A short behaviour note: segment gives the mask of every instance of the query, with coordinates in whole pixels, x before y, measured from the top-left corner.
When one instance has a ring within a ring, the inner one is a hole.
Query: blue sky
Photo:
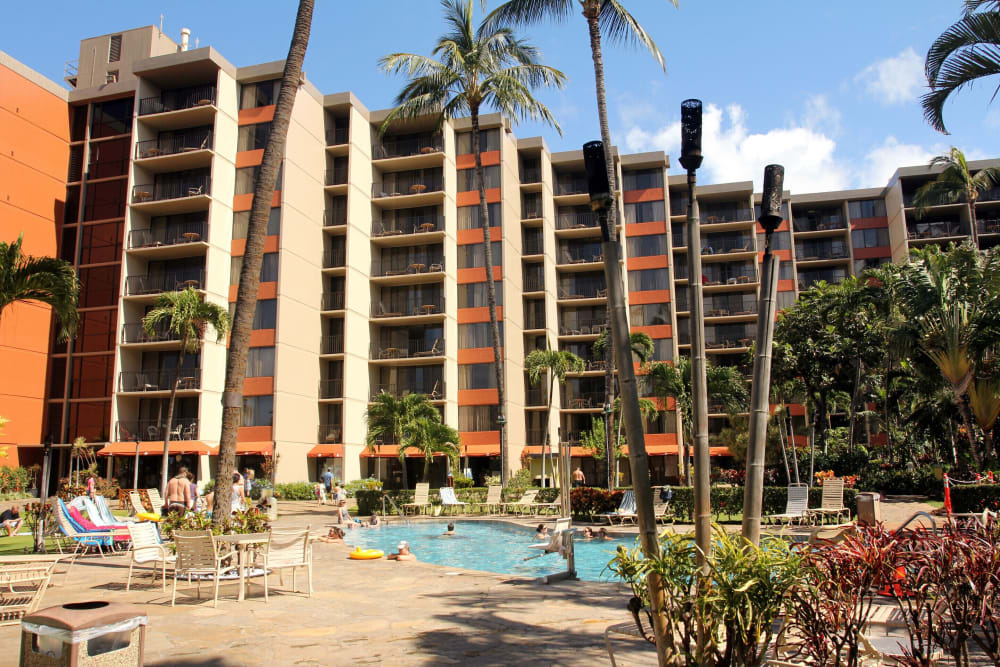
[[[845,0],[835,3],[806,0],[681,0],[677,10],[666,0],[630,0],[626,4],[659,44],[668,64],[666,74],[644,53],[611,44],[604,45],[609,111],[614,141],[626,151],[661,150],[677,153],[679,102],[694,96],[706,102],[705,159],[701,182],[760,181],[763,165],[774,161],[786,165],[786,185],[796,193],[883,185],[896,166],[918,164],[956,144],[971,157],[1000,157],[1000,101],[991,106],[989,84],[958,95],[945,111],[951,137],[936,132],[924,123],[917,99],[922,91],[922,60],[931,41],[960,14],[960,0]],[[61,81],[63,62],[76,58],[80,38],[159,22],[162,11],[164,31],[177,39],[181,27],[189,27],[201,46],[212,45],[236,66],[281,59],[286,53],[297,3],[292,0],[200,0],[69,2],[55,0],[44,3],[8,3],[0,27],[0,49],[50,78]],[[438,3],[431,0],[317,0],[305,70],[309,79],[325,93],[351,90],[371,109],[389,107],[402,82],[378,72],[376,58],[393,51],[428,52],[442,28]],[[593,74],[585,20],[576,14],[566,24],[534,26],[520,32],[541,48],[546,62],[570,76],[566,89],[539,93],[562,125],[564,135],[530,123],[514,130],[522,137],[544,134],[552,150],[572,149],[598,136]]]

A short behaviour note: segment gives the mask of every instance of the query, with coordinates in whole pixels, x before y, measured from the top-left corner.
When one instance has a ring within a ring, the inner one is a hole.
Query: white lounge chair
[[[535,511],[534,514],[539,514],[542,510],[560,512],[561,510],[561,497],[562,491],[561,488],[553,502],[538,502],[532,503],[532,507]]]
[[[420,513],[424,507],[429,506],[429,483],[416,483],[413,502],[402,504],[401,508],[405,514],[408,508],[415,508],[416,513]]]
[[[170,553],[160,538],[156,524],[152,522],[130,523],[127,528],[132,542],[131,556],[126,591],[130,590],[131,579],[134,565],[139,564],[152,563],[151,574],[155,583],[157,564],[162,565],[162,590],[166,591],[165,578],[167,564],[176,562],[176,557]]]
[[[623,495],[622,499],[619,506],[616,511],[596,514],[595,517],[607,519],[610,526],[614,524],[614,519],[618,519],[620,524],[623,524],[625,520],[630,520],[634,522],[636,517],[636,501],[633,490],[626,490]]]
[[[116,517],[111,510],[104,495],[97,494],[94,501],[99,514],[106,525],[112,525],[116,523],[121,523],[126,524],[135,520],[130,517]]]
[[[152,511],[155,513],[162,514],[163,510],[164,502],[158,490],[150,487],[147,491],[147,495],[152,506]]]
[[[488,487],[486,500],[479,505],[481,509],[484,508],[487,513],[492,514],[494,509],[498,512],[502,502],[502,486],[498,485],[492,485]]]
[[[802,523],[808,520],[808,496],[809,488],[804,484],[793,484],[788,487],[787,494],[786,508],[784,513],[765,516],[765,519],[772,522],[791,523]]]
[[[467,504],[456,499],[454,488],[450,487],[441,487],[439,490],[443,508],[447,509],[449,507],[455,508],[456,512],[460,510]]]
[[[126,523],[113,520],[110,521],[106,520],[99,510],[95,502],[84,496],[80,496],[81,503],[87,514],[87,518],[96,525],[102,528],[114,529],[117,528],[121,529],[126,527]]]
[[[22,617],[37,610],[51,579],[55,561],[50,560],[41,562],[6,564],[0,565],[0,626],[19,624]]]
[[[502,510],[506,512],[509,511],[515,514],[521,514],[529,512],[540,489],[529,489],[524,492],[522,496],[517,502],[511,503],[503,503]]]
[[[844,505],[844,482],[843,478],[831,478],[823,481],[821,507],[807,510],[808,515],[818,517],[821,523],[825,522],[826,517],[832,516],[836,518],[836,523],[840,523],[843,515],[850,519],[850,511]]]

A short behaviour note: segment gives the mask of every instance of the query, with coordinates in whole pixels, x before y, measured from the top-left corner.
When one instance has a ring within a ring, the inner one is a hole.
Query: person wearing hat
[[[388,555],[386,560],[407,561],[416,561],[417,557],[410,552],[408,541],[401,541],[397,546],[397,553]]]

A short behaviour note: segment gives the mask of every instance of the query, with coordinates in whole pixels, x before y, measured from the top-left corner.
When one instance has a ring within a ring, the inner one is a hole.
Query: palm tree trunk
[[[429,483],[430,471],[432,459],[426,455],[425,455],[423,475],[423,482]]]
[[[778,421],[778,427],[779,441],[783,458],[784,466],[786,473],[786,480],[791,481],[791,474],[785,441],[785,435],[783,425],[784,415],[777,415]]]
[[[505,420],[505,390],[501,352],[501,341],[499,333],[492,255],[490,227],[483,166],[480,148],[479,109],[477,105],[473,105],[470,111],[472,131],[472,142],[475,159],[475,169],[480,205],[480,215],[482,223],[486,271],[487,299],[493,348],[498,400],[498,420]],[[510,462],[506,433],[508,429],[500,428],[501,438],[501,482],[505,485],[508,478]]]
[[[551,414],[556,377],[554,372],[550,368],[549,372],[550,376],[550,386],[548,400],[548,406],[545,415],[545,423],[542,456],[542,487],[545,487],[545,455],[549,448],[550,436],[550,426]]]
[[[971,226],[970,233],[973,245],[977,248],[979,248],[976,207],[976,202],[978,198],[978,194],[973,188],[970,193],[966,193],[969,203]]]
[[[857,410],[857,403],[860,392],[861,380],[861,361],[859,357],[856,361],[854,384],[849,407],[849,419],[848,450],[854,452],[855,434],[855,417]]]
[[[215,497],[213,511],[213,525],[223,525],[231,515],[231,478],[234,471],[237,432],[241,422],[242,396],[253,317],[255,311],[267,224],[278,172],[284,152],[291,115],[301,76],[302,67],[309,39],[314,0],[300,0],[269,136],[255,180],[253,202],[249,221],[244,255],[237,294],[235,313],[227,355],[225,384],[222,400],[222,424],[219,455],[215,475]]]
[[[809,475],[807,483],[810,488],[813,486],[815,471],[815,457],[816,447],[815,443],[816,433],[816,423],[814,418],[810,424],[810,456]]]
[[[405,455],[405,451],[398,449],[398,456],[401,467],[401,481],[402,489],[408,489],[408,481],[406,460]],[[397,448],[401,448],[402,444],[398,441],[401,439],[397,437]]]
[[[790,445],[795,476],[795,483],[800,483],[800,474],[798,461],[796,437],[794,429],[794,422],[790,410],[787,416],[790,439]]]
[[[965,429],[970,446],[970,450],[975,463],[978,469],[982,469],[983,463],[979,450],[969,412],[968,406],[963,395],[959,395],[956,391],[956,398]]]
[[[184,357],[183,348],[180,355],[176,373],[169,397],[164,440],[164,446],[161,465],[161,474],[160,495],[166,502],[166,488],[168,479],[169,457],[169,446],[171,434],[172,422],[175,404],[175,400],[181,378],[181,369]],[[160,512],[162,508],[153,508],[153,512]]]
[[[886,446],[890,463],[894,460],[894,455],[890,422],[889,401],[889,389],[890,375],[892,364],[892,356],[890,352],[887,356],[887,361],[883,383],[883,387],[885,399],[883,403],[883,409],[884,427],[886,435]]]

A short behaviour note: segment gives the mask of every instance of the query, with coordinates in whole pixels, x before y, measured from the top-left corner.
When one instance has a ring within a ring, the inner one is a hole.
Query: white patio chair
[[[204,531],[178,531],[173,534],[177,552],[175,566],[171,606],[175,605],[178,578],[187,574],[189,586],[193,577],[197,576],[197,596],[200,601],[200,583],[203,576],[211,576],[214,581],[213,607],[217,607],[219,582],[222,575],[238,569],[238,553],[234,550],[220,554],[219,544],[209,530]]]
[[[442,501],[442,505],[445,509],[449,507],[455,508],[456,512],[460,510],[467,504],[457,500],[454,488],[450,487],[443,487],[438,490]]]
[[[787,495],[786,508],[784,513],[768,515],[764,518],[774,522],[789,523],[802,523],[808,519],[808,496],[809,488],[804,484],[794,484],[788,486]]]
[[[156,524],[152,522],[130,523],[127,528],[131,538],[132,545],[128,579],[126,589],[130,590],[133,568],[137,564],[152,563],[151,574],[155,584],[157,564],[162,565],[162,590],[166,591],[165,580],[166,568],[168,563],[174,563],[176,559],[175,555],[170,554],[167,548],[161,541]]]
[[[307,596],[311,597],[313,591],[312,582],[312,547],[309,540],[310,529],[283,532],[272,531],[268,542],[258,551],[264,571],[265,602],[268,600],[268,577],[271,570],[278,570],[279,576],[279,584],[283,585],[282,569],[292,569],[292,590],[296,591],[296,573],[299,568],[305,568],[307,579]]]

